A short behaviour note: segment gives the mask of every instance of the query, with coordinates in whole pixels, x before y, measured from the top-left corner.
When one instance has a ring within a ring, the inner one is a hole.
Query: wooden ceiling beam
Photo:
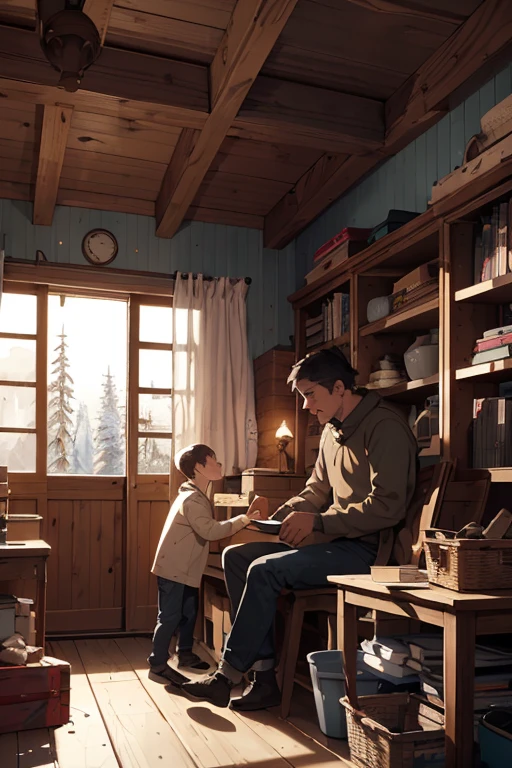
[[[398,14],[418,19],[423,19],[460,24],[466,20],[467,16],[462,14],[440,8],[431,8],[429,0],[422,3],[417,0],[347,0],[351,3],[371,12],[383,14]]]
[[[124,100],[148,102],[158,106],[163,105],[176,116],[177,121],[197,121],[198,114],[205,118],[209,110],[208,71],[206,67],[165,58],[104,46],[99,58],[90,69],[85,72],[80,91],[75,94],[62,94],[67,97],[87,92],[115,97]],[[56,86],[60,74],[50,66],[41,49],[37,36],[33,31],[0,25],[0,77],[45,86]]]
[[[93,22],[98,30],[102,46],[104,43],[112,10],[114,4],[114,0],[85,0],[83,11]]]
[[[309,147],[328,152],[361,154],[382,145],[384,137],[383,102],[268,77],[258,76],[228,131],[228,135],[270,143],[282,143],[284,135],[289,145]],[[105,47],[99,59],[84,77],[81,89],[73,94],[60,91],[59,102],[75,106],[76,110],[98,112],[129,119],[143,119],[183,127],[202,129],[209,115],[208,72],[206,67]],[[58,74],[46,61],[33,32],[0,25],[0,91],[12,99],[40,103],[55,103],[55,90]]]
[[[283,248],[324,210],[384,159],[393,155],[437,122],[472,90],[480,85],[483,71],[489,78],[509,54],[512,35],[512,3],[508,0],[485,0],[469,18],[386,103],[386,138],[383,148],[360,157],[349,158],[324,155],[299,181],[293,190],[280,200],[265,218],[265,246],[272,248]]]
[[[296,4],[297,0],[238,0],[223,39],[211,67],[211,112],[202,131],[184,129],[167,170],[156,205],[157,225],[157,235],[171,238],[179,227],[188,209],[194,200],[203,179],[218,151],[246,96]]]
[[[61,173],[73,111],[71,107],[45,105],[44,109],[35,192],[33,212],[33,224],[51,226],[56,203]]]

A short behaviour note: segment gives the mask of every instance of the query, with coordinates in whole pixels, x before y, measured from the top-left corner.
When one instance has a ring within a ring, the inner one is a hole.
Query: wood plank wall
[[[372,227],[385,219],[389,210],[394,208],[422,212],[426,210],[433,182],[450,173],[456,166],[461,165],[465,146],[470,137],[480,131],[480,117],[494,106],[512,93],[512,63],[494,78],[447,115],[437,124],[380,167],[330,207],[295,240],[298,287],[303,285],[300,275],[304,275],[312,268],[314,251],[346,226]]]
[[[296,396],[291,391],[286,382],[292,365],[295,359],[295,352],[288,350],[272,349],[257,358],[254,362],[256,413],[258,428],[258,450],[257,467],[278,468],[278,456],[275,433],[284,419],[293,434],[295,431]],[[286,448],[289,456],[294,456],[293,442]]]
[[[0,237],[6,235],[6,255],[34,261],[36,249],[41,249],[49,261],[65,264],[86,264],[81,249],[82,237],[93,228],[104,227],[115,235],[119,244],[119,255],[111,266],[118,269],[141,270],[167,274],[176,270],[198,272],[214,276],[251,277],[252,281],[247,300],[249,341],[253,359],[278,344],[288,345],[293,331],[293,318],[291,309],[286,299],[296,288],[294,244],[281,251],[263,248],[263,235],[260,230],[196,222],[187,223],[171,240],[155,237],[155,219],[145,216],[57,206],[52,227],[32,226],[32,204],[27,202],[0,200]]]

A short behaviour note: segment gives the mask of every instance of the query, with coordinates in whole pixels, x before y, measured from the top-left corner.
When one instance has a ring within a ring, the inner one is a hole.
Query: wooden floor
[[[311,768],[350,768],[346,742],[325,738],[318,729],[312,694],[296,686],[290,718],[284,722],[274,709],[245,715],[199,703],[195,704],[178,693],[168,693],[164,686],[149,680],[147,660],[151,640],[144,638],[115,639],[48,642],[47,654],[69,661],[72,665],[71,692],[71,722],[57,729],[43,729],[0,735],[0,768],[153,768],[169,766],[173,768],[230,768],[234,766],[251,766],[255,768]]]

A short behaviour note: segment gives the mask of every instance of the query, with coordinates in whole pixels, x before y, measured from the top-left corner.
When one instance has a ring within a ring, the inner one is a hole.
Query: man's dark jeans
[[[162,577],[157,577],[158,587],[158,616],[153,638],[153,649],[148,661],[152,667],[161,667],[167,663],[169,656],[169,645],[174,634],[179,628],[179,650],[191,650],[193,645],[193,632],[198,610],[198,589],[193,587],[169,580]]]
[[[278,597],[283,588],[298,590],[322,587],[328,584],[327,576],[332,575],[369,573],[376,556],[376,548],[357,540],[339,539],[333,542],[293,549],[281,543],[258,542],[229,547],[222,553],[226,584],[232,607],[232,627],[222,659],[241,672],[247,672],[257,661],[274,659],[273,626]]]

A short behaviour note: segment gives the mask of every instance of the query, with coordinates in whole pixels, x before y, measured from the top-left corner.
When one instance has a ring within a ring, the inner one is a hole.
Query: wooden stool
[[[328,615],[328,650],[337,649],[336,628],[337,600],[337,590],[328,586],[306,590],[283,590],[283,594],[289,596],[292,600],[292,606],[286,620],[286,626],[278,672],[278,680],[281,690],[281,716],[284,720],[289,713],[296,673],[296,669],[303,624],[304,614],[309,611],[325,611]],[[375,563],[383,566],[388,563],[393,548],[394,538],[392,529],[386,529],[380,533],[379,547]],[[363,637],[367,636],[368,621],[360,633]]]
[[[289,714],[303,625],[304,614],[309,611],[325,611],[335,619],[329,621],[328,642],[328,649],[332,650],[336,648],[335,620],[337,608],[337,588],[327,587],[305,590],[287,590],[282,593],[292,598],[292,606],[286,621],[286,627],[278,673],[278,680],[281,691],[281,716],[284,720]]]

